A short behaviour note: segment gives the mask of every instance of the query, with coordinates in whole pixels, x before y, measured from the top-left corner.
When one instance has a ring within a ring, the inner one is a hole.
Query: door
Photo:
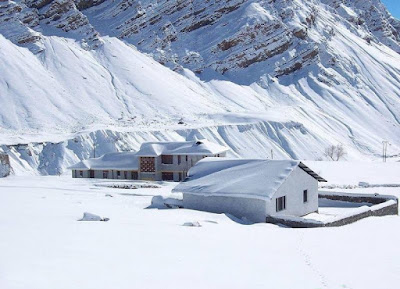
[[[94,170],[89,170],[89,176],[90,178],[94,178]]]

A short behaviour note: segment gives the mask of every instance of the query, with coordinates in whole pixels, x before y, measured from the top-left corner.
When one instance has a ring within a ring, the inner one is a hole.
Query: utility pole
[[[387,141],[382,141],[383,148],[382,159],[383,157],[383,162],[386,162],[387,158],[387,149],[389,142]]]
[[[97,144],[95,140],[93,140],[93,148],[94,158],[96,158],[96,148]]]

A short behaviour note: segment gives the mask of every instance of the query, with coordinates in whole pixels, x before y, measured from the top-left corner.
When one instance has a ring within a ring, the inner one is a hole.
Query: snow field
[[[214,288],[311,288],[396,289],[400,283],[398,260],[400,256],[400,234],[396,228],[400,225],[400,219],[396,216],[365,219],[345,227],[310,229],[290,229],[268,224],[242,225],[223,215],[180,209],[148,209],[154,196],[168,198],[175,183],[156,183],[162,188],[141,188],[132,190],[95,186],[104,180],[72,179],[68,176],[54,177],[24,176],[14,176],[0,180],[0,231],[4,233],[0,239],[0,287],[5,289],[30,288],[50,289],[91,288],[101,289],[118,288]],[[109,222],[78,222],[84,211],[110,218]],[[400,188],[382,188],[393,194],[400,196]],[[188,227],[183,224],[197,222],[202,226]],[[115,184],[115,180],[110,180],[110,185]]]

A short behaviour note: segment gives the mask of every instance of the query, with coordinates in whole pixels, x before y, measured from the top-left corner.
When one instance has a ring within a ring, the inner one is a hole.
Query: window
[[[121,173],[120,171],[117,171],[117,176],[120,177]]]
[[[83,171],[79,171],[79,176],[82,177],[83,177]]]
[[[161,158],[162,164],[173,164],[173,156],[171,155],[162,155]]]
[[[143,172],[155,172],[155,162],[154,157],[141,157],[140,160],[140,170]]]
[[[303,193],[303,203],[309,202],[308,201],[308,190],[304,190]]]
[[[178,177],[178,181],[181,182],[183,178],[183,176],[182,172],[179,172]]]
[[[276,199],[276,212],[278,212],[286,209],[286,196],[282,196],[284,197],[280,197]]]
[[[173,172],[162,172],[162,180],[165,181],[172,181],[174,180],[173,176]]]
[[[188,155],[186,155],[186,162],[188,162]]]
[[[179,155],[177,156],[178,160],[178,165],[182,164],[181,163],[181,156]]]
[[[124,171],[124,179],[128,179],[128,172],[126,171]]]
[[[108,178],[108,171],[104,170],[106,171],[103,171],[103,178],[106,179]]]
[[[134,171],[131,172],[131,177],[133,180],[137,180],[138,178],[138,172]]]

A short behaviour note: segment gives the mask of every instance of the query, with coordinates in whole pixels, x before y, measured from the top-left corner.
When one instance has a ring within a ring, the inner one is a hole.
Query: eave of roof
[[[212,156],[229,151],[229,148],[216,144],[208,142],[206,139],[201,141],[167,142],[149,142],[143,143],[140,149],[136,154],[141,157],[156,157],[162,155],[197,155]],[[199,142],[199,144],[196,143]]]
[[[316,173],[304,164],[301,161],[299,164],[299,167],[305,171],[307,173],[317,180],[319,182],[327,182],[327,180],[323,178]]]
[[[69,167],[69,169],[74,170],[78,170],[87,171],[91,170],[96,171],[108,170],[129,171],[139,171],[139,169],[137,168],[131,168],[127,167],[123,168],[110,167],[100,168],[75,168]]]

